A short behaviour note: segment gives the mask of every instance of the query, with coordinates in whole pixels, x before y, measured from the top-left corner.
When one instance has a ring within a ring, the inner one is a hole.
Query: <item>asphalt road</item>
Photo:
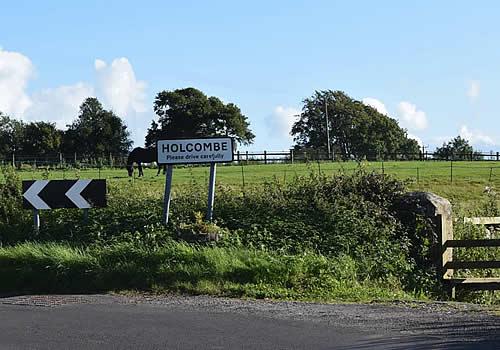
[[[256,301],[203,297],[181,297],[92,295],[88,296],[20,296],[0,299],[0,349],[349,349],[353,348],[362,349],[500,349],[500,317],[488,313],[476,306],[465,304],[446,304],[400,303],[388,305],[374,304],[326,304]]]

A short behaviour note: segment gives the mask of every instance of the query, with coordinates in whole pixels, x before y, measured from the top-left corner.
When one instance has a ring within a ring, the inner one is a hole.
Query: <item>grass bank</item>
[[[0,185],[0,274],[1,292],[84,292],[133,289],[152,291],[172,291],[234,296],[284,298],[306,300],[362,300],[404,298],[409,296],[439,298],[445,294],[436,276],[433,255],[437,237],[420,222],[399,214],[400,201],[408,189],[404,183],[392,177],[361,168],[351,172],[338,172],[333,175],[318,172],[285,180],[276,178],[258,185],[242,188],[221,184],[217,185],[214,224],[202,220],[206,205],[206,187],[195,181],[174,189],[169,226],[162,226],[162,192],[157,178],[109,181],[108,208],[92,209],[85,225],[80,210],[52,210],[41,213],[41,231],[33,234],[31,212],[22,208],[19,173],[7,168],[4,172],[5,183]],[[474,216],[498,216],[498,196],[492,192],[480,201]],[[217,242],[202,246],[197,238],[208,233],[223,237]],[[457,226],[457,237],[470,233],[469,227]],[[496,253],[477,251],[480,256],[489,257]],[[461,208],[463,215],[471,214],[470,207]]]
[[[154,249],[128,243],[78,248],[64,244],[31,242],[0,248],[0,293],[77,293],[125,290],[137,290],[159,292],[174,292],[223,296],[326,301],[360,301],[404,299],[415,298],[403,291],[397,280],[380,282],[360,279],[356,262],[348,256],[329,258],[318,254],[284,255],[255,249],[208,247],[195,246],[180,242],[173,241]]]

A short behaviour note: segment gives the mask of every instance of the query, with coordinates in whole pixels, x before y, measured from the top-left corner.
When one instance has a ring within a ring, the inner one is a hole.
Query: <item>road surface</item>
[[[51,296],[17,296],[0,298],[0,349],[255,349],[495,349],[500,349],[500,318],[478,306],[458,303],[326,304],[290,302],[250,301],[202,296],[160,296],[142,295],[130,296],[108,295],[55,295]]]

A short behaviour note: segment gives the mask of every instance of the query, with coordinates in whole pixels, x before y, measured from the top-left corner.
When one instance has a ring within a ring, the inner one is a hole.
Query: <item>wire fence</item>
[[[288,151],[263,151],[259,152],[237,151],[234,155],[235,164],[276,163],[285,163],[325,161],[359,161],[363,160],[370,161],[412,161],[416,160],[425,161],[500,161],[500,152],[480,152],[440,154],[430,152],[408,153],[367,154],[362,157],[345,156],[340,154],[328,153],[322,150],[296,150],[292,149]],[[96,157],[88,157],[80,155],[76,153],[69,154],[65,153],[54,153],[56,154],[38,155],[19,155],[13,154],[7,158],[0,158],[0,165],[4,166],[11,165],[18,169],[29,168],[37,168],[41,167],[60,168],[68,167],[75,168],[94,168],[111,167],[122,168],[127,165],[127,157],[123,155],[116,155],[110,154],[106,156]]]
[[[311,173],[324,174],[334,174],[340,172],[353,172],[361,168],[412,181],[417,184],[460,184],[464,183],[490,185],[496,187],[500,186],[500,162],[454,161],[374,161],[368,162],[311,160],[305,161],[269,162],[267,167],[262,159],[252,159],[249,156],[248,163],[245,159],[227,164],[220,164],[218,172],[218,182],[244,186],[251,184],[257,184],[273,178],[286,182],[294,177],[307,175]],[[26,165],[16,168],[21,178],[25,180],[48,179],[65,179],[86,178],[115,180],[119,181],[129,178],[127,170],[121,165],[108,166],[103,164],[95,166],[91,164],[80,163],[75,167],[70,164],[34,167]],[[208,166],[201,164],[192,165],[176,166],[176,181],[187,184],[191,181],[208,182]],[[152,179],[158,172],[158,168],[154,163],[145,167],[146,178]],[[137,178],[139,172],[135,171],[133,175],[133,180]],[[4,181],[0,173],[0,182]]]

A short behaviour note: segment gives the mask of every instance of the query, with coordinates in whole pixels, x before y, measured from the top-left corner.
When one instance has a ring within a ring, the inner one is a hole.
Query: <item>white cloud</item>
[[[44,89],[40,91],[36,92],[32,95],[32,106],[25,111],[24,118],[31,120],[45,120],[55,122],[59,128],[64,128],[73,121],[78,114],[79,108],[83,101],[88,97],[94,96],[94,91],[93,87],[81,82],[76,84],[68,86],[62,86],[55,88]]]
[[[469,130],[469,128],[465,125],[463,125],[460,129],[459,134],[461,137],[469,141],[471,144],[476,145],[496,145],[496,143],[493,138],[485,134],[478,130]]]
[[[467,95],[470,99],[472,101],[476,100],[479,97],[480,93],[480,82],[476,80],[472,81],[470,81],[469,86],[467,91]]]
[[[0,49],[0,111],[17,116],[21,116],[24,112],[32,104],[30,97],[26,94],[25,90],[29,80],[33,77],[34,71],[34,67],[29,58],[19,53],[6,51]]]
[[[406,101],[403,101],[398,104],[398,114],[399,118],[403,125],[409,129],[422,130],[427,128],[428,124],[427,120],[426,113],[422,111],[417,109],[416,105]]]
[[[97,59],[94,63],[98,77],[98,94],[104,96],[104,104],[111,107],[119,116],[130,116],[136,113],[141,113],[146,111],[145,96],[145,92],[146,86],[145,82],[137,80],[132,66],[126,57],[114,59],[111,65],[107,65],[104,61]]]
[[[269,130],[271,136],[276,136],[289,139],[290,141],[291,137],[290,133],[292,126],[297,119],[297,115],[300,115],[300,110],[292,107],[277,106],[274,110],[268,123],[270,128]]]
[[[94,62],[94,66],[96,70],[100,70],[105,68],[107,66],[106,62],[100,59],[96,59]]]
[[[374,98],[368,97],[362,99],[363,104],[367,105],[374,108],[375,109],[380,113],[386,115],[388,115],[388,112],[384,104],[379,100]]]
[[[423,146],[423,142],[422,141],[420,137],[419,139],[419,137],[409,133],[407,135],[408,138],[416,140],[419,146],[421,147]]]
[[[42,120],[55,122],[59,128],[64,128],[74,120],[78,114],[79,106],[88,97],[94,96],[98,98],[106,109],[111,109],[125,120],[134,140],[141,144],[144,136],[138,132],[148,126],[143,124],[146,119],[148,124],[152,116],[144,115],[147,110],[145,101],[146,83],[137,79],[131,63],[124,57],[115,59],[108,65],[105,61],[97,59],[93,62],[97,77],[96,85],[83,82],[39,90],[30,95],[26,91],[29,80],[33,78],[35,69],[30,59],[21,53],[5,51],[0,48],[0,111],[15,117],[30,120]]]

